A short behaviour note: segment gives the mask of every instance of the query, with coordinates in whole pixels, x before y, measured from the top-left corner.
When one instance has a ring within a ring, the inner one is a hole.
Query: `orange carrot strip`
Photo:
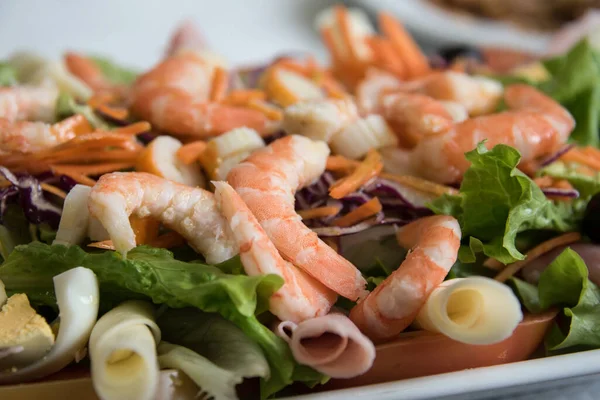
[[[326,169],[330,171],[349,173],[353,171],[360,163],[360,162],[352,160],[342,156],[337,155],[335,156],[329,156],[326,163]]]
[[[221,101],[225,96],[227,88],[228,81],[228,77],[227,73],[224,68],[220,67],[215,68],[215,69],[211,86],[210,97],[211,101],[217,102]]]
[[[334,10],[336,22],[340,29],[341,36],[347,51],[347,53],[351,62],[356,62],[359,58],[353,45],[352,36],[349,17],[348,12],[345,7],[341,6],[336,6]]]
[[[339,199],[358,189],[359,188],[368,181],[379,174],[383,167],[381,156],[376,150],[371,149],[363,161],[355,169],[351,174],[335,182],[330,188],[330,196],[336,199]]]
[[[118,120],[124,120],[130,115],[127,109],[119,107],[112,107],[105,104],[101,104],[95,109],[111,118]]]
[[[222,102],[230,105],[239,106],[246,106],[250,101],[255,100],[266,100],[266,93],[260,90],[252,89],[246,90],[236,90],[232,91],[224,98]]]
[[[409,34],[401,24],[390,15],[386,13],[381,13],[379,20],[381,29],[390,40],[396,51],[403,60],[410,78],[416,78],[425,75],[430,72],[429,64],[427,59]]]
[[[489,258],[484,261],[483,265],[484,267],[498,271],[502,270],[505,266],[504,264],[497,260],[492,258]]]
[[[344,64],[345,57],[340,51],[336,44],[331,28],[326,28],[321,30],[322,39],[324,43],[328,49],[332,60],[332,64],[339,67]]]
[[[277,108],[268,104],[268,103],[261,101],[253,100],[248,103],[248,107],[256,110],[261,112],[265,114],[268,119],[278,121],[283,119],[283,113]]]
[[[116,97],[114,93],[107,91],[100,91],[102,92],[97,92],[92,95],[87,101],[87,105],[92,108],[98,108],[99,106],[107,104],[116,100]]]
[[[587,146],[579,150],[581,151],[581,152],[592,157],[594,157],[598,159],[600,159],[600,150],[590,146]]]
[[[199,140],[184,145],[179,148],[176,153],[177,158],[185,164],[188,165],[198,160],[199,156],[203,153],[206,148],[207,144],[203,140]]]
[[[91,247],[98,248],[108,250],[115,250],[114,244],[113,244],[112,240],[105,240],[103,241],[90,243],[86,246]]]
[[[78,183],[81,184],[92,187],[96,184],[96,181],[84,175],[70,172],[70,171],[60,168],[52,167],[53,171],[58,174],[65,175],[71,178]]]
[[[60,189],[54,186],[47,183],[42,182],[40,185],[43,190],[53,194],[64,199],[65,197],[66,199],[66,193]]]
[[[545,175],[547,176],[545,176],[534,178],[534,182],[541,188],[543,188],[550,187],[553,183],[553,179],[549,176]]]
[[[151,124],[145,121],[141,121],[124,127],[117,128],[111,131],[113,133],[135,135],[146,132],[151,130]]]
[[[67,171],[73,173],[85,175],[100,175],[106,173],[118,171],[125,169],[129,169],[134,167],[135,162],[119,162],[115,163],[109,163],[94,165],[54,165],[53,168],[56,171]]]
[[[395,175],[387,173],[383,173],[379,175],[383,178],[391,180],[396,182],[410,187],[419,191],[433,194],[437,196],[445,194],[458,194],[458,190],[448,186],[442,185],[420,178],[412,176],[404,175]]]
[[[368,218],[378,213],[382,210],[382,206],[378,198],[375,197],[347,214],[333,221],[333,225],[341,227],[347,227],[351,226]]]
[[[600,170],[600,160],[583,153],[578,149],[573,149],[561,156],[560,159],[564,161],[575,162],[588,166],[596,170]]]
[[[304,220],[334,216],[340,212],[340,208],[336,206],[325,206],[306,210],[300,210],[297,212],[301,217]]]
[[[500,282],[504,282],[528,264],[542,255],[560,246],[565,245],[579,241],[582,235],[578,232],[569,232],[542,243],[532,249],[526,253],[526,259],[507,265],[494,279]]]
[[[87,164],[95,162],[118,161],[124,162],[127,161],[136,161],[139,151],[123,150],[113,150],[107,151],[99,150],[97,151],[74,151],[69,153],[63,152],[55,156],[51,156],[44,158],[44,161],[51,163],[71,164],[76,163],[85,163]]]
[[[388,41],[379,37],[372,37],[365,40],[371,49],[376,59],[376,65],[382,69],[390,72],[400,77],[406,77],[406,68],[402,59],[396,54],[394,46]]]
[[[135,235],[136,239],[136,244],[140,245],[143,244],[148,244],[152,240],[156,239],[158,235],[160,224],[157,220],[147,217],[143,218],[133,215],[129,217],[130,223]]]
[[[276,66],[296,73],[303,76],[310,78],[312,70],[306,66],[294,60],[288,59],[282,59],[276,63]]]

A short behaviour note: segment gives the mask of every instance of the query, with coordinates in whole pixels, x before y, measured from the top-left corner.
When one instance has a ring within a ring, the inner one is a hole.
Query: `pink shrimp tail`
[[[297,325],[286,321],[279,323],[275,330],[278,335],[288,342],[295,359],[301,364],[309,366],[334,378],[352,378],[363,374],[372,367],[375,357],[375,348],[372,342],[362,334],[353,322],[343,314],[332,313],[328,315],[307,320]]]
[[[188,19],[180,23],[172,35],[166,50],[165,57],[166,58],[170,57],[181,51],[187,50],[198,51],[206,49],[207,45],[203,34],[195,22]]]
[[[433,216],[421,219],[403,227],[398,234],[398,239],[401,244],[412,250],[398,269],[394,272],[361,302],[351,310],[350,319],[369,337],[373,340],[381,341],[394,337],[411,324],[432,291],[441,283],[456,260],[461,237],[460,228],[455,218],[447,216]]]

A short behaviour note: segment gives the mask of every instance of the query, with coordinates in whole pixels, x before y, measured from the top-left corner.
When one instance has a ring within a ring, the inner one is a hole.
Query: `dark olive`
[[[473,59],[479,61],[483,61],[483,56],[482,52],[478,49],[474,47],[468,46],[452,46],[450,47],[445,47],[439,50],[438,53],[446,62],[452,62],[458,58]]]
[[[584,216],[582,224],[582,232],[589,237],[592,241],[596,243],[600,243],[600,192],[592,197],[587,206]]]

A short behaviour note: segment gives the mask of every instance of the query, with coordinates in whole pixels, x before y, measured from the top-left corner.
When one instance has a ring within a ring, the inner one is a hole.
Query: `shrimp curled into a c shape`
[[[456,219],[449,216],[432,216],[420,219],[405,226],[398,233],[399,242],[405,247],[412,249],[398,269],[394,272],[351,310],[350,318],[367,336],[376,341],[392,338],[411,324],[430,294],[444,279],[457,258],[461,237],[461,230]]]
[[[276,140],[268,146],[253,153],[243,162],[232,169],[227,178],[228,183],[236,190],[255,216],[275,246],[285,258],[330,289],[347,298],[355,300],[366,295],[366,283],[359,270],[325,243],[310,229],[304,224],[294,208],[294,194],[296,190],[310,184],[323,174],[329,150],[325,142],[312,140],[302,136],[292,135]]]
[[[117,172],[103,175],[92,189],[88,204],[91,215],[97,218],[108,232],[116,250],[124,255],[136,245],[135,234],[129,221],[129,216],[133,214],[142,218],[151,216],[182,235],[195,250],[203,254],[209,263],[218,263],[233,257],[237,252],[228,224],[217,209],[213,194],[205,190],[188,186],[170,181],[151,174],[134,172]]]

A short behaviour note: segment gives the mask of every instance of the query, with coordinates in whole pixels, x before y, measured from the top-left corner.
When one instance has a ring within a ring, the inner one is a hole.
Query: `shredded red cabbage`
[[[22,208],[25,216],[29,222],[36,225],[45,222],[55,229],[58,227],[61,215],[61,209],[52,203],[45,197],[42,189],[40,183],[48,180],[53,177],[47,174],[42,174],[41,179],[35,177],[27,174],[14,174],[6,168],[0,166],[0,174],[13,185],[0,190],[0,224],[2,223],[8,204],[18,202]],[[64,183],[70,183],[66,179]]]
[[[563,155],[576,146],[573,144],[569,144],[564,146],[555,153],[549,156],[542,161],[540,165],[544,167],[556,161],[557,160]]]
[[[577,190],[573,189],[548,188],[542,188],[542,191],[545,195],[550,196],[557,196],[571,198],[577,198],[579,197],[579,193]]]
[[[350,194],[339,200],[329,198],[329,189],[336,180],[330,172],[325,172],[318,180],[311,185],[297,192],[295,197],[297,210],[306,210],[324,206],[337,206],[341,211],[336,215],[323,218],[304,220],[305,224],[320,236],[325,237],[339,237],[360,232],[378,225],[405,225],[415,220],[432,214],[431,210],[424,207],[421,203],[415,204],[408,200],[406,195],[407,189],[401,187],[395,183],[386,179],[376,178],[369,182],[359,191]],[[375,216],[352,226],[343,228],[331,226],[331,222],[339,216],[346,214],[374,197],[378,197],[382,205],[382,211]]]

